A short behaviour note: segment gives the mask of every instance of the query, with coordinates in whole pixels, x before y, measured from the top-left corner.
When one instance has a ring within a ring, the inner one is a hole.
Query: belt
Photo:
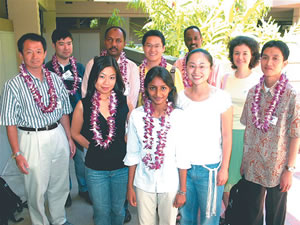
[[[50,125],[45,126],[47,127],[39,128],[35,128],[21,127],[17,127],[20,129],[26,131],[33,131],[31,132],[36,131],[42,131],[51,130],[55,128],[59,125],[60,122],[58,121]]]

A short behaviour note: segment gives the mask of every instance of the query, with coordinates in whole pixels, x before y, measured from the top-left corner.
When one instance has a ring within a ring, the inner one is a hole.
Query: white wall
[[[0,102],[1,104],[1,99],[3,88],[5,81],[6,81],[16,75],[18,70],[17,66],[16,53],[15,39],[14,34],[13,32],[1,31],[0,32],[0,94]],[[1,126],[0,127],[0,175],[2,174],[3,170],[6,165],[6,163],[9,158],[11,154],[11,151],[7,138],[5,127]]]

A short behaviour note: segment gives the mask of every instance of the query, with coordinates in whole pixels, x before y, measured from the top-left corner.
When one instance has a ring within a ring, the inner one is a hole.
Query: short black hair
[[[87,92],[87,98],[90,99],[92,98],[96,90],[95,85],[98,79],[99,73],[104,69],[107,67],[112,67],[115,69],[116,73],[116,81],[115,85],[113,89],[116,93],[117,94],[123,94],[125,89],[125,87],[117,62],[114,57],[107,55],[109,56],[98,56],[94,58],[94,63],[89,76]]]
[[[250,37],[244,36],[237,36],[230,41],[228,45],[229,53],[229,58],[232,64],[232,66],[230,66],[234,69],[237,69],[237,67],[234,63],[233,57],[234,49],[237,46],[244,45],[248,46],[251,52],[251,59],[249,65],[248,64],[249,69],[256,67],[259,62],[260,57],[259,50],[259,43],[254,39]]]
[[[210,64],[211,69],[213,65],[213,58],[210,53],[207,50],[200,48],[196,49],[195,49],[189,52],[186,58],[186,64],[187,64],[191,55],[195,53],[203,53],[209,62]]]
[[[268,42],[264,44],[264,45],[261,51],[261,56],[262,56],[265,49],[268,48],[272,47],[276,47],[281,51],[284,58],[284,62],[285,61],[288,59],[289,55],[290,52],[288,47],[286,43],[282,41],[278,40],[272,40]]]
[[[198,31],[200,35],[201,38],[202,36],[201,32],[199,28],[200,27],[198,27],[194,25],[187,27],[184,31],[184,38],[185,36],[187,31],[191,29],[195,29],[198,30]]]
[[[162,42],[163,46],[165,46],[165,38],[163,34],[161,34],[163,33],[157,30],[150,30],[148,31],[144,34],[144,35],[142,39],[142,45],[144,46],[146,41],[148,37],[152,36],[156,36],[160,38]]]
[[[149,94],[147,90],[147,88],[150,82],[156,77],[157,77],[161,78],[164,82],[170,89],[170,91],[168,97],[168,101],[169,101],[173,103],[173,107],[175,107],[176,102],[177,98],[177,91],[173,81],[172,77],[167,69],[163,67],[158,66],[154,66],[156,67],[152,67],[147,73],[144,82],[144,88],[146,96],[149,98]]]
[[[72,34],[67,30],[61,29],[57,29],[55,30],[54,30],[51,37],[53,45],[54,44],[56,44],[56,42],[62,39],[64,39],[68,37],[71,38],[72,42],[73,40]]]
[[[126,33],[124,29],[118,26],[112,26],[106,29],[104,37],[106,38],[108,33],[111,29],[117,29],[121,30],[121,31],[123,34],[124,40],[126,40]]]
[[[47,50],[47,46],[45,38],[38,34],[34,33],[27,33],[25,34],[19,38],[18,43],[17,41],[18,51],[22,54],[23,54],[24,42],[27,40],[35,41],[37,42],[41,42],[42,45],[45,52]]]

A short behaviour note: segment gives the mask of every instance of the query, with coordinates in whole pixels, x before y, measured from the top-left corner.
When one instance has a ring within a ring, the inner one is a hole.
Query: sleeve
[[[59,83],[59,87],[61,94],[62,113],[65,114],[69,114],[73,111],[70,101],[68,92],[63,82],[60,78],[56,77],[59,79],[57,79]],[[56,74],[55,76],[57,76]]]
[[[82,96],[83,99],[85,97],[87,92],[88,82],[91,70],[94,62],[92,58],[87,64],[85,70],[82,82],[81,90]]]
[[[222,105],[221,113],[223,113],[227,111],[232,105],[232,100],[230,94],[228,92],[220,90],[222,93],[223,91],[223,99],[220,105]]]
[[[77,63],[77,68],[79,77],[83,78],[85,72],[85,68],[81,63]]]
[[[249,91],[247,96],[246,101],[243,108],[242,114],[240,119],[241,125],[242,123],[245,127],[246,126],[248,117],[248,106],[250,102],[250,92],[252,91]]]
[[[289,135],[290,138],[299,138],[300,136],[300,94],[298,93],[297,93],[294,98],[294,101],[291,101],[292,105],[291,122],[290,124]]]
[[[178,93],[179,92],[181,91],[184,90],[184,87],[181,73],[178,68],[176,68],[175,77],[174,83],[176,87]]]
[[[130,116],[128,127],[127,142],[127,152],[125,157],[123,161],[124,161],[124,164],[128,166],[137,165],[140,161],[140,152],[142,147],[138,137],[137,130],[135,124],[136,111],[134,110],[133,110]]]
[[[221,84],[222,76],[225,74],[224,69],[222,65],[219,60],[214,60],[214,62],[212,63],[214,63],[212,72],[210,77],[209,78],[209,82],[211,85],[216,87],[219,88],[221,87]]]
[[[189,169],[191,166],[190,159],[189,148],[185,147],[187,146],[184,144],[189,142],[189,137],[188,132],[185,132],[189,129],[188,128],[184,122],[184,111],[180,110],[181,113],[179,115],[176,119],[176,122],[174,123],[176,131],[175,141],[176,143],[175,151],[176,157],[175,155],[177,169],[178,168],[183,169]]]
[[[140,81],[139,70],[137,66],[133,63],[130,63],[129,65],[130,67],[129,72],[130,70],[129,78],[130,92],[128,96],[129,101],[130,101],[134,108],[135,107],[136,107],[138,99],[140,87]]]
[[[17,98],[17,94],[13,92],[13,90],[10,86],[8,82],[6,82],[4,88],[1,98],[0,119],[0,125],[6,126],[17,125],[18,123],[18,116],[20,112],[21,108],[19,100]]]

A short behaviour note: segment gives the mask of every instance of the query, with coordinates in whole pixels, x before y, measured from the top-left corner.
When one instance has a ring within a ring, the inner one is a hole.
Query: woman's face
[[[252,56],[251,50],[247,45],[243,44],[241,45],[237,45],[239,46],[234,47],[233,52],[233,60],[234,64],[238,69],[244,67],[250,68],[249,67],[249,66]]]
[[[187,73],[190,80],[193,84],[194,85],[203,84],[201,83],[207,82],[208,79],[211,73],[211,64],[204,53],[200,52],[196,52],[191,55],[187,63]]]
[[[163,80],[159,77],[155,77],[148,85],[147,87],[147,91],[154,107],[157,106],[161,105],[166,104],[168,96],[171,90]]]
[[[110,93],[114,87],[116,82],[116,72],[114,68],[115,67],[110,66],[105,68],[99,73],[98,78],[95,84],[95,86],[96,90],[102,94],[107,95],[105,94],[110,94]]]

